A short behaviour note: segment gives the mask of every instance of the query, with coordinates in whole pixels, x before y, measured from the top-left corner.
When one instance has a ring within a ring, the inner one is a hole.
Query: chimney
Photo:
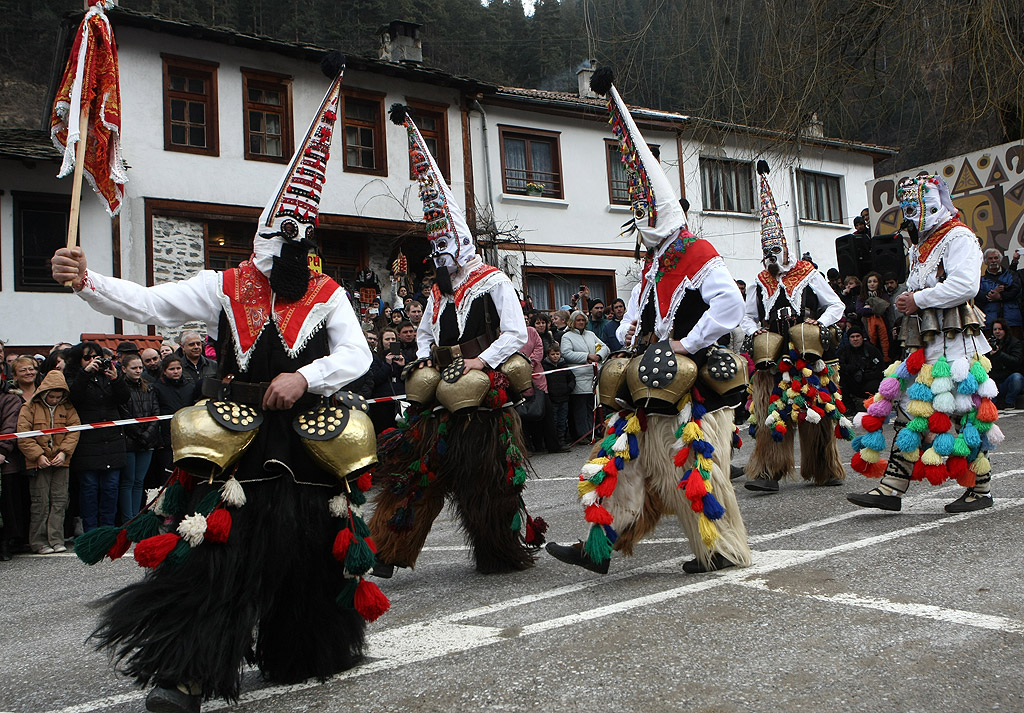
[[[578,90],[580,98],[592,98],[597,99],[601,97],[594,92],[590,87],[590,81],[597,67],[597,59],[590,59],[584,61],[576,72],[578,80]]]
[[[822,138],[825,136],[823,123],[818,117],[817,113],[813,112],[809,120],[801,127],[800,133],[804,136],[814,138]]]
[[[380,39],[379,59],[394,62],[402,62],[412,64],[423,64],[421,30],[422,24],[399,20],[393,20],[387,25],[382,27],[377,31]]]

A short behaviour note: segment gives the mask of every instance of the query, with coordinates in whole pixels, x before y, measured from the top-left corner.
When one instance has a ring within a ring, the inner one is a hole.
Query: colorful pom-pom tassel
[[[949,456],[953,453],[956,437],[951,433],[946,433],[942,433],[935,437],[932,446],[935,452],[944,457]]]
[[[896,435],[895,444],[897,449],[902,452],[918,450],[921,444],[922,437],[920,433],[909,428],[902,428]]]
[[[366,621],[373,622],[390,609],[390,602],[376,584],[365,579],[361,579],[355,589],[353,600],[353,607]]]
[[[912,374],[917,374],[925,363],[925,350],[921,348],[909,355],[906,361],[907,370]]]
[[[953,362],[951,369],[951,376],[954,382],[961,382],[969,375],[971,363],[965,356],[957,359]]]
[[[171,532],[148,538],[136,544],[134,551],[134,559],[140,566],[152,569],[163,563],[170,553],[177,546],[181,539],[177,533]]]
[[[956,400],[953,393],[949,391],[936,393],[931,405],[935,411],[947,414],[951,414],[957,411],[956,404]]]
[[[610,559],[612,548],[612,543],[602,527],[594,523],[590,529],[586,543],[584,545],[584,551],[589,558],[594,562],[600,563]]]
[[[584,512],[584,517],[587,522],[599,525],[610,525],[614,522],[611,514],[607,509],[600,505],[595,503],[587,507]]]
[[[205,535],[205,539],[211,542],[218,543],[222,543],[226,542],[230,534],[232,523],[232,518],[229,512],[223,508],[218,508],[207,516],[207,527]]]
[[[940,412],[932,414],[928,419],[928,425],[930,432],[938,434],[943,434],[949,431],[952,427],[952,423],[948,415]]]
[[[131,543],[124,529],[118,529],[117,536],[115,542],[107,553],[107,556],[112,560],[118,559],[126,553],[131,545]]]
[[[97,563],[109,552],[119,538],[120,528],[105,526],[96,528],[76,538],[74,550],[77,557],[85,564],[92,565]]]
[[[862,436],[861,447],[881,451],[885,450],[886,444],[885,438],[881,430],[875,431]]]

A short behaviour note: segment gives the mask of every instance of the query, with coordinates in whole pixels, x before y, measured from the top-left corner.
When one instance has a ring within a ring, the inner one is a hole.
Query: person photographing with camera
[[[125,437],[121,426],[82,431],[72,465],[72,494],[77,488],[78,506],[84,532],[89,532],[97,527],[114,525],[118,504],[120,473],[125,464]],[[64,372],[68,385],[71,402],[84,424],[120,419],[119,407],[129,401],[130,393],[124,379],[110,359],[104,357],[100,346],[94,342],[82,342],[71,348]]]

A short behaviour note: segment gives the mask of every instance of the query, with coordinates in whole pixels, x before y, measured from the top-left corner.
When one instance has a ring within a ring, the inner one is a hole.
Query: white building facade
[[[400,252],[407,257],[412,288],[430,267],[423,263],[427,248],[417,187],[411,179],[405,131],[386,120],[390,104],[407,103],[479,235],[481,248],[540,309],[558,308],[582,282],[603,299],[626,295],[637,277],[632,237],[618,235],[630,208],[602,100],[586,96],[499,87],[425,68],[412,53],[404,62],[349,57],[322,204],[318,236],[326,271],[350,284],[356,272],[368,266],[378,275],[387,302],[392,299],[391,265]],[[121,8],[111,12],[121,68],[123,154],[130,171],[121,213],[112,221],[86,186],[82,199],[81,242],[94,269],[147,285],[235,264],[249,255],[256,221],[329,85],[317,66],[323,49],[175,22]],[[760,265],[755,160],[765,158],[774,167],[770,178],[793,249],[810,252],[823,270],[835,264],[833,242],[865,204],[864,184],[873,178],[872,165],[893,150],[818,137],[787,141],[764,130],[722,125],[713,128],[714,145],[691,138],[706,124],[679,114],[637,110],[634,115],[649,143],[658,146],[669,177],[690,204],[690,227],[713,241],[737,277],[751,282]],[[64,240],[71,181],[54,178],[59,162],[41,132],[0,131],[0,293],[6,312],[0,339],[28,350],[77,339],[82,332],[143,333],[148,329],[96,314],[49,279],[45,260]],[[415,36],[417,26],[393,22],[388,36]],[[73,28],[70,24],[54,67],[65,61]],[[530,195],[529,183],[544,184],[540,196]]]

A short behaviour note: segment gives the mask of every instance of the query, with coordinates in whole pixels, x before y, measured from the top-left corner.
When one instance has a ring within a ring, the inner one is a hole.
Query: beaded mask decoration
[[[952,216],[957,215],[957,209],[953,206],[948,187],[944,180],[936,175],[925,175],[901,179],[897,187],[897,196],[905,219],[915,225],[919,233],[923,235],[929,233],[936,227],[946,222]]]

